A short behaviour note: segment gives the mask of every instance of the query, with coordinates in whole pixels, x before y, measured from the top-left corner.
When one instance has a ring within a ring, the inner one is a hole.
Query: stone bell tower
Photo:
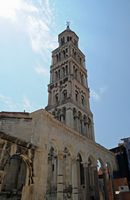
[[[89,90],[87,80],[87,71],[85,65],[85,56],[82,52],[78,47],[78,43],[79,39],[75,32],[70,29],[69,24],[67,24],[67,28],[61,33],[58,36],[59,47],[52,51],[52,64],[50,68],[50,83],[48,86],[48,104],[46,110],[53,114],[55,118],[59,120],[67,125],[79,133],[89,138],[90,139],[95,140],[94,134],[93,121],[93,117],[92,113],[90,109],[89,98]]]

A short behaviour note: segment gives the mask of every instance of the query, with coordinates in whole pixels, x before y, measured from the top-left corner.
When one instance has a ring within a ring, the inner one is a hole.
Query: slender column
[[[110,171],[110,178],[112,190],[112,200],[115,200],[116,199],[115,195],[115,191],[113,177],[113,175]]]
[[[60,152],[60,154],[58,154],[58,167],[57,182],[57,200],[63,200],[63,156]]]
[[[54,184],[56,187],[57,181],[57,158],[56,156],[53,162],[55,163],[53,163],[54,165],[54,176],[53,174],[54,178]]]
[[[52,160],[50,156],[48,159],[48,171],[47,184],[47,189],[50,190],[51,189],[51,185],[52,171]]]
[[[71,184],[71,180],[72,170],[72,166],[71,168],[72,164],[71,158],[72,157],[68,156],[68,182],[70,186]]]
[[[61,122],[64,122],[64,114],[62,112],[61,117]]]
[[[95,196],[96,200],[100,200],[99,193],[99,188],[98,177],[98,173],[96,165],[95,167],[93,167],[94,174],[94,178],[95,192]]]
[[[73,128],[73,113],[72,108],[68,107],[70,108],[67,108],[66,113],[66,123],[69,127]]]
[[[109,200],[108,186],[106,174],[106,168],[101,168],[101,169],[103,173],[103,178],[104,188],[105,200]]]
[[[78,200],[78,182],[77,167],[77,162],[75,159],[72,164],[72,195],[73,199],[72,197],[73,200]]]
[[[90,194],[89,190],[90,184],[89,177],[89,173],[88,164],[86,163],[83,164],[84,169],[84,173],[85,183],[85,200],[90,200]]]

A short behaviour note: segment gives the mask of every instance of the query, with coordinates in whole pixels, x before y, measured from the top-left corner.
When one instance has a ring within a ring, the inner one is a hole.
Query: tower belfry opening
[[[67,22],[67,26],[65,30],[58,35],[58,41],[59,45],[56,49],[52,51],[52,64],[50,67],[50,82],[48,86],[48,94],[49,92],[48,100],[48,104],[46,110],[52,113],[56,119],[64,123],[79,133],[93,140],[94,140],[93,117],[92,113],[90,109],[89,98],[89,91],[87,79],[87,70],[85,64],[85,56],[79,48],[78,46],[79,38],[74,31],[70,30],[70,24],[71,23]]]

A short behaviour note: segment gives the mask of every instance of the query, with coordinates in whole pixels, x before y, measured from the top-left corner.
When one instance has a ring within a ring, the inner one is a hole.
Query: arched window
[[[64,101],[67,97],[67,90],[64,90],[63,93],[63,99]]]
[[[83,134],[83,130],[82,121],[82,113],[80,112],[78,112],[79,124],[79,131],[82,135]]]
[[[73,108],[73,113],[74,125],[73,125],[75,130],[77,130],[77,119],[76,121],[77,116],[77,112],[75,108]]]
[[[78,91],[76,89],[75,94],[75,99],[78,103]]]
[[[63,50],[63,56],[65,59],[66,55],[65,50]]]
[[[81,95],[81,101],[83,107],[85,104],[85,100],[83,95]]]
[[[65,42],[65,38],[63,38],[65,37],[61,38],[61,44],[62,46]]]
[[[55,96],[55,103],[58,103],[58,92]]]
[[[77,79],[77,76],[78,72],[76,68],[74,72],[75,79]]]
[[[62,110],[63,120],[65,123],[66,117],[66,107],[63,107]]]
[[[68,75],[68,65],[66,65],[65,68],[65,74]]]
[[[60,79],[60,70],[58,70],[58,79]]]
[[[84,84],[84,76],[85,75],[81,74],[81,83]]]

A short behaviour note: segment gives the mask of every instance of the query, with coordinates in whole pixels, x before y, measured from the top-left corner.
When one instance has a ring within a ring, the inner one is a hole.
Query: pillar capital
[[[62,160],[64,155],[63,154],[62,152],[58,152],[57,158],[60,160]]]
[[[89,163],[88,165],[88,162],[82,162],[84,168],[88,167]]]

